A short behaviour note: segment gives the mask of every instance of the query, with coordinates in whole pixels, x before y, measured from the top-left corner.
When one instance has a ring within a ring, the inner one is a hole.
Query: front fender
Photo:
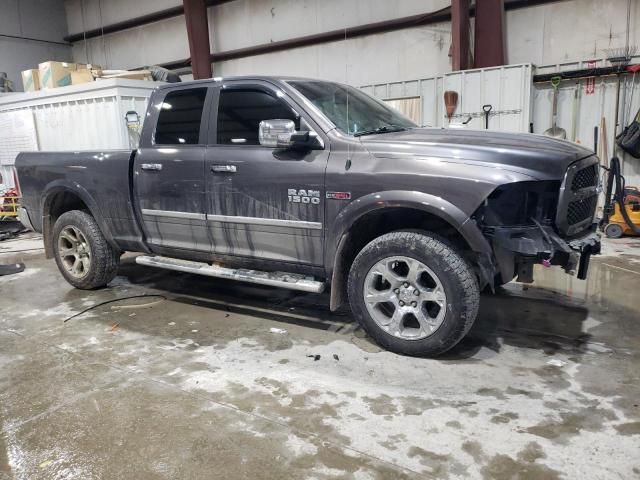
[[[104,219],[96,202],[86,189],[77,183],[63,179],[59,179],[47,184],[41,197],[40,211],[42,216],[41,220],[42,224],[42,230],[46,256],[50,259],[53,253],[50,238],[53,227],[50,216],[50,211],[53,200],[58,193],[68,192],[78,197],[86,206],[98,225],[102,233],[108,242],[115,248],[119,248],[114,239],[111,231]]]
[[[377,210],[389,208],[407,208],[423,211],[438,217],[445,221],[457,230],[476,253],[491,253],[491,247],[482,233],[473,221],[469,221],[468,215],[454,205],[440,197],[417,191],[409,191],[393,190],[368,194],[353,201],[338,214],[327,235],[327,245],[326,258],[334,260],[337,246],[343,236],[354,223],[364,215]]]
[[[352,224],[367,214],[377,210],[389,208],[405,208],[424,211],[443,220],[456,229],[466,241],[474,252],[478,253],[479,265],[483,282],[489,282],[493,277],[493,270],[490,264],[492,250],[490,245],[478,227],[463,211],[440,197],[417,191],[384,191],[366,195],[355,200],[339,212],[327,235],[327,249],[325,253],[326,263],[325,267],[332,284],[331,290],[330,309],[334,311],[346,302],[346,279],[348,267],[344,262],[345,255],[354,255],[358,252],[353,251],[350,238]]]

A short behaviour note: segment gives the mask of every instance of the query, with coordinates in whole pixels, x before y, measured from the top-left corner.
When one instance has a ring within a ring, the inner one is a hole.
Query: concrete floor
[[[0,242],[0,263],[22,260],[28,265],[23,273],[0,278],[0,479],[166,479],[483,478],[507,479],[604,478],[640,478],[640,239],[626,239],[607,244],[606,255],[596,259],[588,282],[580,282],[556,270],[541,270],[534,288],[512,283],[494,295],[483,295],[479,318],[467,339],[439,360],[408,358],[382,351],[351,323],[349,313],[330,314],[326,297],[257,287],[140,267],[127,258],[111,288],[90,292],[75,290],[63,281],[52,261],[44,260],[38,239]]]

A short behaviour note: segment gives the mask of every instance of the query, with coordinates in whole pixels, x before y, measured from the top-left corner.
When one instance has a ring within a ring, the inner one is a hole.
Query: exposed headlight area
[[[495,189],[472,216],[479,224],[486,227],[523,226],[533,226],[537,223],[541,225],[552,225],[554,221],[559,197],[560,181],[525,181],[503,185]]]

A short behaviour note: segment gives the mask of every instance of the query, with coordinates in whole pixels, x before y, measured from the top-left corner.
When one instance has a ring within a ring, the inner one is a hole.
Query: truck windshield
[[[315,106],[344,133],[356,136],[371,134],[378,134],[415,128],[417,125],[397,111],[378,100],[353,87],[330,82],[306,80],[297,80],[287,82]]]

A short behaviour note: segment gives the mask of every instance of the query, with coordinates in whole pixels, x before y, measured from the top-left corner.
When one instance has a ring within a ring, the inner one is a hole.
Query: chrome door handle
[[[212,165],[211,167],[211,171],[215,173],[236,173],[237,169],[238,168],[234,165]]]
[[[158,171],[162,170],[162,164],[158,163],[144,163],[142,164],[141,165],[141,169],[144,170],[154,171]]]

